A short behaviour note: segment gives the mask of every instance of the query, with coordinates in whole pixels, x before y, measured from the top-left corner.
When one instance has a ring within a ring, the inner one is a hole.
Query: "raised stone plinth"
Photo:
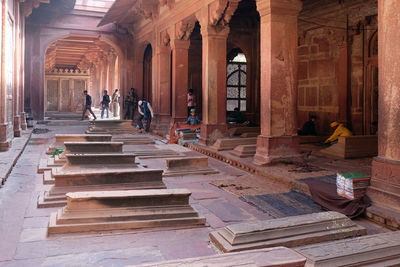
[[[396,232],[392,232],[349,239],[317,244],[296,248],[295,250],[307,258],[306,266],[360,266],[400,266],[400,231]]]
[[[128,168],[137,167],[135,160],[136,155],[131,153],[114,153],[112,154],[66,154],[67,161],[63,167],[63,170],[69,170],[67,171],[77,170],[81,170],[84,168],[98,169],[119,168]]]
[[[100,169],[93,169],[83,168],[80,170],[70,170],[61,168],[59,169],[54,169],[51,175],[54,179],[54,184],[49,191],[45,191],[38,197],[37,208],[58,207],[65,206],[67,201],[66,197],[66,193],[71,192],[98,191],[134,190],[142,189],[164,189],[166,187],[162,180],[162,170],[156,170],[141,168],[140,166],[136,168],[124,169],[117,168],[113,169],[104,168]]]
[[[89,135],[85,134],[56,134],[56,141],[47,149],[46,154],[48,154],[52,155],[54,152],[56,148],[65,148],[64,146],[64,142],[110,142],[112,138],[112,135],[99,135],[93,134]]]
[[[209,234],[211,240],[222,252],[231,252],[278,246],[293,247],[309,244],[358,236],[367,234],[365,228],[357,225],[344,215],[336,212],[324,212],[276,219],[270,220],[230,225]]]
[[[238,145],[234,150],[230,152],[231,154],[237,157],[243,158],[247,157],[251,157],[255,155],[256,151],[256,145]]]
[[[169,149],[164,150],[160,149],[150,149],[146,150],[134,150],[130,152],[134,154],[139,158],[142,159],[155,158],[159,158],[176,157],[181,156],[180,153],[177,152],[173,150],[167,150]]]
[[[366,136],[357,136],[339,137],[338,142],[327,148],[321,150],[320,152],[327,155],[343,158],[347,159],[348,158],[375,157],[378,153],[378,139],[376,135],[368,135]]]
[[[67,206],[61,209],[57,212],[51,214],[48,230],[48,234],[71,233],[76,232],[99,231],[134,229],[168,227],[176,228],[200,226],[205,224],[205,218],[199,217],[199,215],[189,204],[190,191],[183,189],[161,189],[157,190],[145,190],[111,191],[67,193]]]
[[[301,255],[290,249],[283,247],[277,247],[273,248],[263,249],[243,252],[224,254],[209,256],[176,260],[140,265],[142,267],[149,267],[153,266],[162,267],[184,267],[189,266],[204,267],[208,266],[229,267],[235,266],[267,267],[300,267],[304,266],[306,259]]]
[[[135,133],[137,132],[136,128],[132,125],[132,121],[128,120],[96,120],[90,125],[88,131],[87,129],[86,133],[91,134],[130,134]]]
[[[234,127],[229,129],[229,132],[231,136],[241,136],[243,134],[252,133],[256,133],[254,134],[259,135],[260,133],[260,127]]]
[[[114,134],[112,140],[116,142],[122,142],[127,145],[132,145],[149,144],[153,144],[156,142],[149,136],[143,135],[123,134]]]
[[[257,138],[253,137],[255,138],[229,138],[217,139],[217,140],[210,148],[217,151],[229,150],[233,150],[236,147],[240,145],[256,145],[257,141]]]
[[[166,168],[163,174],[165,176],[183,176],[188,175],[207,174],[211,174],[218,173],[218,171],[208,166],[208,157],[185,157],[181,158],[166,158]]]

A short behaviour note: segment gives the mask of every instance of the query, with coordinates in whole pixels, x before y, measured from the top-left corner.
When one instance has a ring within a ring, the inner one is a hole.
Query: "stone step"
[[[115,153],[111,154],[66,154],[67,161],[63,168],[66,169],[71,170],[75,167],[82,168],[88,167],[92,168],[96,167],[103,168],[115,166],[119,166],[124,165],[131,168],[137,165],[135,161],[135,155],[131,153]]]
[[[43,177],[43,184],[46,185],[53,184],[55,183],[55,179],[52,176],[52,171],[50,170],[46,170],[45,172],[44,170]]]
[[[67,154],[85,153],[86,154],[107,153],[122,153],[123,151],[123,147],[124,143],[122,142],[65,142],[64,144],[66,149],[64,153]]]
[[[183,176],[188,175],[209,174],[213,174],[218,173],[218,171],[208,166],[208,157],[185,157],[181,158],[166,158],[166,168],[164,171],[163,176]]]
[[[247,157],[251,157],[255,155],[256,151],[256,145],[239,145],[232,151],[229,153],[237,157],[243,158]]]
[[[259,135],[261,130],[260,131],[260,127],[233,127],[229,129],[229,132],[231,136],[239,136],[245,133],[255,133]]]
[[[55,167],[60,167],[64,165],[64,163],[56,163],[54,160],[54,158],[47,158],[45,159],[40,159],[40,161],[38,165],[37,173],[39,173],[40,174],[45,172],[46,171],[50,171]]]
[[[283,218],[230,225],[209,234],[211,240],[222,252],[231,252],[278,246],[293,247],[309,244],[351,237],[367,234],[365,228],[357,225],[344,215],[336,212],[323,212],[317,213]]]
[[[204,267],[208,266],[229,267],[235,266],[262,267],[300,267],[304,266],[306,259],[301,255],[290,249],[283,247],[276,247],[274,248],[262,249],[235,253],[223,254],[208,256],[175,260],[140,265],[140,267],[184,267],[189,266]]]
[[[112,140],[116,142],[122,142],[126,145],[131,145],[150,144],[154,144],[155,142],[151,137],[142,135],[131,135],[129,134],[125,135],[117,134],[119,135],[114,135]]]
[[[341,240],[305,246],[294,249],[307,258],[306,266],[314,267],[321,266],[325,267],[342,266],[400,266],[400,231],[398,231],[360,237],[351,239]]]
[[[136,128],[132,125],[132,121],[128,120],[98,120],[100,121],[95,121],[90,125],[88,131],[85,132],[89,134],[94,133],[102,133],[114,134],[129,133],[133,133],[137,132]]]
[[[205,218],[199,217],[198,213],[189,205],[189,201],[190,191],[183,189],[160,189],[156,190],[139,190],[117,191],[78,192],[67,194],[67,206],[56,212],[51,214],[48,230],[49,234],[95,231],[135,229],[161,227],[170,227],[175,228],[200,226],[205,224]]]
[[[157,170],[139,168],[123,169],[107,169],[103,170],[91,169],[83,169],[76,171],[65,171],[61,169],[57,169],[53,170],[52,176],[56,182],[49,191],[43,191],[38,199],[37,206],[38,208],[42,208],[58,206],[65,206],[67,201],[66,194],[70,192],[99,191],[137,190],[152,189],[164,189],[166,187],[162,180],[162,170]]]
[[[56,149],[57,148],[65,148],[64,146],[64,142],[107,142],[111,141],[112,135],[107,134],[107,135],[85,134],[56,134],[56,141],[47,149],[46,154],[48,154],[52,155]]]
[[[253,138],[229,138],[217,139],[213,146],[209,147],[217,151],[229,150],[233,150],[236,147],[240,145],[256,145],[257,141],[257,138],[255,137],[251,137]]]

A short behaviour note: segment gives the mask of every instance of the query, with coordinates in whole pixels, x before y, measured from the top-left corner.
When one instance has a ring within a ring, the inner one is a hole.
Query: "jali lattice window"
[[[232,61],[228,62],[227,67],[227,111],[234,111],[235,108],[239,108],[240,111],[246,111],[247,107],[246,108],[247,103],[246,99],[247,93],[246,91],[247,87],[247,66],[246,59],[244,54],[238,54]]]

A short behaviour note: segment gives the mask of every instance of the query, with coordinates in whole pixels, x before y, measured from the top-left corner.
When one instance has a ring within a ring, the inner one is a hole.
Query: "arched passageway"
[[[45,61],[45,69],[44,108],[47,115],[57,112],[64,112],[81,113],[83,108],[83,91],[87,90],[92,97],[93,105],[98,107],[100,104],[103,90],[108,90],[110,96],[115,89],[120,87],[119,69],[120,70],[118,53],[113,45],[101,39],[98,35],[94,36],[82,35],[69,35],[58,39],[50,44],[46,50]]]

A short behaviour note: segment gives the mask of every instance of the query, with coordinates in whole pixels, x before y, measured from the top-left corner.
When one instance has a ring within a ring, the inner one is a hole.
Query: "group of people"
[[[124,120],[134,120],[135,110],[137,106],[139,114],[137,122],[137,128],[141,130],[145,129],[146,133],[150,131],[150,127],[151,121],[154,116],[153,110],[149,102],[143,100],[139,100],[134,88],[131,88],[130,92],[127,95],[124,102],[125,104],[126,110],[124,114]],[[106,117],[109,118],[110,105],[111,103],[111,111],[114,117],[119,117],[119,104],[120,100],[119,89],[115,89],[115,90],[111,98],[107,90],[104,89],[101,104],[101,118],[104,119],[104,114],[106,111]],[[82,120],[85,120],[86,112],[89,111],[95,121],[97,118],[92,109],[92,97],[89,95],[87,89],[84,92],[85,99],[85,103],[82,115]],[[146,127],[143,126],[143,121],[146,121]]]

